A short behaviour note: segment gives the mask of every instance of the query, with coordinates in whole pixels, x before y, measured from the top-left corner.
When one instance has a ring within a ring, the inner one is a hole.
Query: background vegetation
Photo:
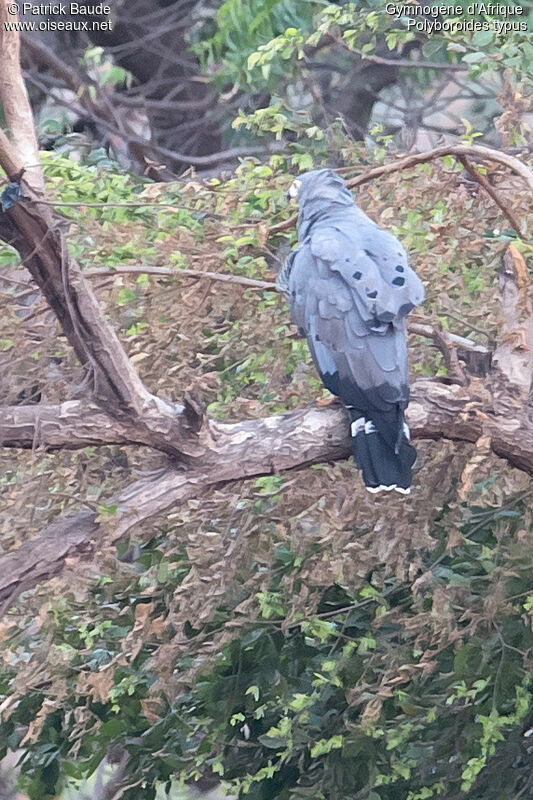
[[[163,457],[145,448],[118,445],[52,452],[3,449],[0,455],[0,549],[12,552],[62,513],[88,508],[98,513],[103,532],[95,559],[70,558],[61,574],[21,595],[0,621],[0,755],[16,750],[18,788],[33,800],[52,798],[97,774],[92,796],[147,800],[180,783],[204,792],[215,786],[249,800],[312,798],[316,800],[501,800],[533,797],[530,740],[532,725],[533,532],[530,476],[495,457],[485,437],[474,444],[420,441],[414,494],[407,499],[368,497],[350,460],[218,487],[113,543],[115,507],[109,499],[125,481],[160,470]],[[345,178],[394,159],[399,150],[435,143],[445,128],[454,142],[487,141],[530,162],[533,49],[528,32],[413,34],[378,3],[240,2],[158,4],[143,2],[160,21],[161,63],[145,83],[127,57],[134,42],[148,46],[131,20],[134,3],[115,10],[123,44],[76,41],[63,57],[81,71],[77,102],[84,112],[86,150],[80,149],[70,122],[34,91],[47,189],[68,233],[69,248],[87,275],[145,385],[156,395],[179,401],[186,386],[195,385],[213,418],[241,420],[301,407],[326,395],[312,368],[305,343],[295,336],[283,300],[271,291],[195,278],[179,270],[209,271],[271,281],[296,236],[283,195],[294,173],[327,164],[341,167]],[[519,222],[520,229],[452,156],[364,183],[355,200],[371,217],[401,238],[428,290],[420,318],[491,348],[498,335],[497,269],[510,242],[529,265],[532,251],[527,234],[532,202],[520,178],[488,162],[480,169]],[[0,391],[2,404],[60,403],[86,394],[85,374],[13,248],[0,245],[0,287],[5,305],[0,321]],[[189,119],[200,132],[181,160],[152,113],[171,101],[149,83],[156,73],[164,84],[179,33],[185,39],[187,89],[178,102],[203,101],[202,115]],[[125,134],[127,153],[103,138],[101,112],[111,97],[123,114],[133,96],[139,99],[156,163]],[[412,375],[450,381],[449,366],[427,338],[410,337]],[[25,38],[29,83],[42,89],[57,78]],[[189,164],[211,172],[168,182],[159,180]],[[228,151],[264,146],[279,151],[236,159]],[[472,391],[485,392],[480,378],[471,378]]]

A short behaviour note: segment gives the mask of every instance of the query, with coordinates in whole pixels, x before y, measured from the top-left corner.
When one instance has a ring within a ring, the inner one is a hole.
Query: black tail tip
[[[399,435],[399,446],[393,447],[380,433],[373,421],[360,417],[352,422],[351,428],[354,460],[361,471],[366,490],[373,494],[394,491],[403,495],[410,495],[411,489],[412,467],[416,459],[416,450],[410,443],[408,426],[404,423]]]

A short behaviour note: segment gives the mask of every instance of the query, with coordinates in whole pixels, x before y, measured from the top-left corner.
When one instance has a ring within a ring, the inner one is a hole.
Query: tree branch
[[[533,171],[516,157],[491,148],[475,145],[444,145],[432,150],[419,153],[415,153],[368,170],[360,175],[348,180],[346,184],[348,188],[353,188],[368,182],[376,178],[413,167],[423,163],[450,155],[459,158],[465,156],[477,160],[487,160],[503,164],[522,177],[533,193]],[[288,219],[269,227],[269,234],[271,235],[293,227],[297,220],[297,214]]]
[[[23,171],[23,167],[22,163],[16,154],[8,138],[0,127],[0,163],[10,180],[15,180]]]
[[[148,274],[178,278],[183,277],[196,280],[203,279],[240,285],[257,290],[277,291],[275,283],[257,280],[230,274],[215,273],[207,271],[155,266],[120,265],[112,268],[104,267],[93,268],[83,271],[84,276],[92,277],[101,276],[113,276],[113,274]]]
[[[527,395],[532,384],[533,368],[533,304],[530,291],[530,277],[524,258],[520,252],[514,245],[510,245],[504,256],[499,274],[499,285],[502,314],[502,324],[500,330],[500,338],[493,359],[495,365],[505,377],[507,381],[523,395]]]
[[[143,444],[142,433],[137,431],[136,426],[126,419],[118,419],[103,411],[101,406],[87,401],[69,401],[58,405],[41,404],[0,407],[0,446],[30,449],[42,447],[49,451],[64,449],[78,449],[89,446],[104,446],[108,444]],[[184,406],[175,406],[174,412],[177,417],[184,412]]]
[[[520,234],[521,228],[520,223],[512,210],[499,194],[491,185],[485,176],[474,167],[466,156],[459,156],[459,159],[465,168],[469,173],[485,190],[502,211],[509,221],[513,229]]]
[[[458,354],[452,334],[450,334],[441,326],[435,327],[414,323],[409,324],[409,332],[417,334],[431,338],[435,346],[442,354],[447,371],[450,378],[461,385],[466,385],[468,381],[464,371],[459,362]],[[460,339],[463,337],[456,337]]]
[[[22,260],[47,300],[80,361],[90,369],[94,380],[93,392],[95,399],[107,412],[125,425],[134,425],[138,432],[138,440],[170,454],[194,453],[195,444],[181,415],[177,415],[172,405],[154,396],[146,389],[128,358],[111,324],[107,321],[89,284],[68,252],[60,230],[38,204],[33,203],[30,199],[19,202],[4,214],[0,214],[0,236],[19,251]],[[170,448],[169,441],[177,442],[181,436],[183,442],[179,452]]]
[[[0,97],[9,134],[16,160],[20,160],[27,181],[37,193],[44,191],[44,181],[40,165],[38,144],[33,123],[33,118],[25,86],[22,77],[19,64],[20,48],[20,35],[18,31],[8,31],[5,23],[13,21],[13,17],[8,14],[8,0],[0,0]],[[12,160],[5,141],[0,140],[0,164],[11,177],[14,173]]]
[[[0,94],[12,140],[7,148],[5,137],[0,139],[0,164],[9,172],[12,168],[12,151],[29,173],[30,181],[23,177],[21,199],[4,213],[0,212],[0,238],[15,248],[56,316],[63,331],[81,363],[86,366],[93,379],[93,394],[95,399],[117,423],[137,432],[136,440],[178,457],[196,453],[197,445],[186,414],[177,413],[174,406],[154,396],[146,389],[128,358],[111,324],[107,321],[91,288],[68,251],[63,235],[48,206],[40,202],[44,193],[39,184],[42,179],[31,111],[22,79],[19,62],[19,35],[15,32],[8,32],[3,24],[7,18],[7,0],[0,0]],[[179,450],[174,445],[181,440]]]
[[[247,478],[303,468],[311,464],[346,459],[351,451],[348,421],[345,410],[338,406],[309,408],[277,416],[235,423],[207,422],[200,434],[205,450],[185,472],[172,466],[152,479],[139,481],[108,499],[107,504],[117,506],[112,520],[112,530],[106,530],[106,537],[115,542],[137,525],[217,486]],[[511,401],[501,397],[497,413],[488,411],[490,395],[482,386],[476,387],[477,394],[456,385],[449,386],[436,382],[421,380],[413,385],[407,417],[414,438],[449,439],[474,443],[482,434],[490,437],[493,452],[515,466],[533,476],[533,422]],[[38,538],[26,542],[17,550],[0,557],[0,599],[10,604],[22,586],[26,589],[59,573],[68,557],[79,555],[91,556],[101,533],[99,521],[93,512],[83,511],[63,516],[45,529]],[[396,497],[392,502],[403,502]]]
[[[486,160],[495,162],[506,166],[523,178],[533,193],[533,171],[516,157],[495,149],[477,145],[444,145],[429,151],[412,154],[372,169],[347,181],[347,187],[352,188],[384,175],[390,174],[399,170],[407,169],[422,163],[449,155],[458,157],[465,156],[478,160]]]

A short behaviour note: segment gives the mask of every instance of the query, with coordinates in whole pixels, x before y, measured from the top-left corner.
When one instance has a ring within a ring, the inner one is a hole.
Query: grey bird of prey
[[[406,317],[413,308],[424,300],[424,285],[409,265],[405,249],[391,233],[379,227],[357,207],[343,180],[329,168],[304,173],[291,186],[287,195],[299,203],[298,233],[299,245],[287,258],[278,276],[277,287],[288,299],[292,320],[307,340],[315,366],[325,386],[344,403],[350,415],[354,459],[361,471],[366,488],[371,492],[395,490],[406,495],[410,490],[412,469],[416,456],[404,415],[409,399],[406,329]]]

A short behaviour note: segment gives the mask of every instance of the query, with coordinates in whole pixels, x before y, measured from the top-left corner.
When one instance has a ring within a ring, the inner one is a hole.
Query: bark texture
[[[263,419],[229,423],[205,420],[199,436],[203,451],[184,468],[171,463],[153,478],[136,482],[108,500],[109,505],[116,505],[116,512],[105,528],[106,542],[118,540],[135,526],[199,496],[213,486],[258,476],[303,468],[311,464],[349,458],[351,451],[348,416],[340,405],[324,408],[313,407]],[[489,436],[493,452],[514,466],[533,475],[533,419],[516,399],[501,403],[497,413],[490,409],[491,394],[482,382],[475,380],[468,388],[425,380],[414,383],[407,417],[414,438],[447,439],[473,443],[482,436]],[[95,551],[103,531],[95,513],[85,511],[64,516],[18,550],[0,557],[0,600],[9,602],[10,597],[58,573],[68,557],[89,555]],[[80,436],[79,444],[124,443],[127,432],[118,430],[111,419],[82,403],[70,403],[57,407],[45,407],[46,424],[39,424],[40,406],[16,408],[19,419],[9,421],[11,444],[30,446],[37,441],[37,431],[49,437],[49,447],[61,447]],[[59,418],[67,419],[67,428],[57,422]]]

